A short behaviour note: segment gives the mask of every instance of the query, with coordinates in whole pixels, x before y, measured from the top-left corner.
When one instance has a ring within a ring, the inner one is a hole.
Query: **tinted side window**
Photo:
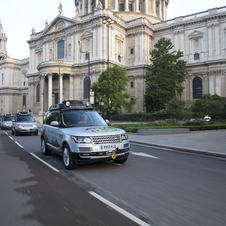
[[[59,112],[52,112],[48,114],[46,120],[46,124],[51,125],[49,124],[53,121],[58,121],[59,122],[60,121]]]

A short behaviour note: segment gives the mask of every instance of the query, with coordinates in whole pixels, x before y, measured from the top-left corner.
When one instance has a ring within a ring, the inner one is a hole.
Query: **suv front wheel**
[[[45,141],[43,137],[41,140],[41,150],[43,155],[50,155],[51,154],[51,150],[48,149]]]
[[[69,147],[66,143],[63,147],[63,156],[62,154],[63,158],[63,161],[65,168],[69,170],[73,169],[77,167],[76,163],[75,165],[74,163],[71,156],[71,152]]]

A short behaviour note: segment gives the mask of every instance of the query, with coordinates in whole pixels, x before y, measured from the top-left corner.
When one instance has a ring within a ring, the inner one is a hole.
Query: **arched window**
[[[85,60],[89,60],[89,53],[86,53],[85,56]]]
[[[199,77],[195,77],[193,80],[193,99],[198,99],[202,97],[202,79]]]
[[[88,98],[89,96],[90,88],[91,84],[89,76],[88,78],[87,76],[84,80],[84,99]]]
[[[39,83],[36,87],[36,102],[40,102],[40,85]]]
[[[26,106],[26,96],[24,94],[23,99],[23,105],[21,106]]]
[[[61,41],[59,41],[58,44],[58,59],[60,59],[64,58],[64,51],[65,53],[64,49],[64,45],[65,41],[63,40]]]

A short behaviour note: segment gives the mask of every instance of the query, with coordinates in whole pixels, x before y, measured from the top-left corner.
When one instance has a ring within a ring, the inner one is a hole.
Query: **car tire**
[[[63,147],[63,152],[62,154],[64,167],[69,170],[77,168],[77,165],[73,163],[71,152],[69,147],[66,143]]]
[[[43,155],[50,155],[51,154],[51,150],[48,149],[45,141],[43,137],[41,140],[41,150]]]
[[[18,134],[17,130],[15,130],[14,135],[17,136]]]
[[[38,135],[38,131],[37,131],[33,133],[35,134],[33,135]]]
[[[118,160],[114,160],[115,163],[119,163],[122,164],[126,162],[128,158],[127,156],[126,158],[125,158]]]
[[[13,133],[11,134],[14,134],[13,128],[11,132]]]

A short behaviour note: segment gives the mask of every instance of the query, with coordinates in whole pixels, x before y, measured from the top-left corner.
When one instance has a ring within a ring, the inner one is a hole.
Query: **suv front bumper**
[[[129,154],[129,148],[125,149],[124,149],[113,151],[93,152],[87,153],[70,153],[72,154],[72,158],[75,164],[82,164],[94,162],[108,161],[113,160],[113,161],[122,160],[128,158]]]

